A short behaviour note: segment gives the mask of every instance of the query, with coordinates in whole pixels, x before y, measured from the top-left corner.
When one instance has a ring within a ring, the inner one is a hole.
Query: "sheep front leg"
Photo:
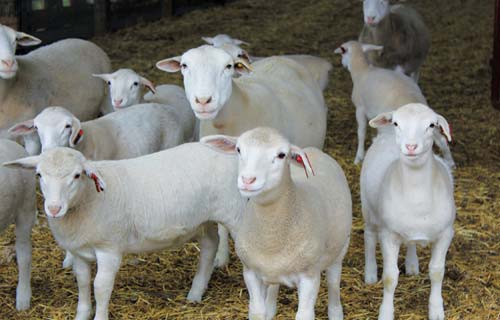
[[[429,266],[429,274],[431,282],[431,290],[429,302],[429,320],[441,320],[445,319],[442,295],[442,283],[444,275],[446,255],[454,234],[453,228],[449,227],[437,241],[433,244],[431,258]]]
[[[200,260],[197,272],[193,280],[191,288],[187,297],[188,300],[194,302],[201,302],[202,296],[206,290],[214,268],[214,260],[216,255],[218,242],[217,225],[212,223],[203,228],[198,239],[200,246]]]
[[[16,219],[16,227],[15,232],[16,238],[15,242],[16,254],[18,269],[18,285],[16,291],[16,310],[25,310],[30,307],[31,293],[32,295],[31,286],[31,274],[32,254],[31,233],[33,225],[35,221],[35,217],[34,202],[25,211],[18,215]]]
[[[78,290],[78,300],[77,311],[76,315],[75,320],[86,320],[90,318],[91,310],[92,310],[90,285],[91,279],[91,268],[89,263],[77,256],[73,257],[73,271],[75,275],[77,280]]]
[[[315,310],[314,310],[317,297],[319,290],[321,273],[318,273],[311,276],[304,276],[299,279],[298,290],[298,298],[299,302],[298,309],[295,319],[298,320],[315,320]]]
[[[279,285],[275,284],[268,286],[266,292],[266,297],[265,301],[266,307],[266,320],[272,320],[276,314],[277,308],[277,298],[279,291]]]
[[[377,271],[376,252],[377,238],[377,234],[372,225],[365,224],[364,233],[365,257],[365,284],[373,284],[377,282]]]
[[[363,107],[356,107],[356,118],[358,126],[357,132],[358,138],[358,144],[357,151],[355,159],[354,164],[358,164],[362,162],[364,158],[365,154],[364,145],[366,136],[367,122],[367,118],[365,114],[364,109]]]
[[[228,264],[229,260],[229,233],[227,229],[223,225],[219,224],[218,227],[218,232],[219,240],[217,252],[215,260],[215,266],[219,268],[224,266]]]
[[[400,245],[400,240],[394,235],[387,231],[384,231],[379,234],[383,257],[383,279],[384,289],[383,300],[379,312],[378,320],[394,320],[394,294],[398,281],[399,272],[397,263]]]
[[[243,271],[244,280],[249,294],[249,320],[266,320],[266,304],[265,300],[267,287],[254,271],[251,270],[244,266]]]
[[[109,302],[113,288],[115,277],[120,267],[122,257],[121,253],[109,251],[96,250],[97,266],[97,273],[94,282],[94,292],[96,303],[96,312],[94,320],[108,320],[108,310]]]

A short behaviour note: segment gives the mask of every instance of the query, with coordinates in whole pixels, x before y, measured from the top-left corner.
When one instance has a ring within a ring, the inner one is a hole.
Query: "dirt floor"
[[[447,118],[453,127],[455,141],[452,150],[458,166],[455,172],[457,219],[455,226],[456,234],[448,254],[443,289],[446,315],[448,319],[500,320],[500,224],[498,218],[500,210],[500,112],[491,108],[489,96],[490,66],[494,0],[460,0],[446,1],[420,0],[411,2],[423,15],[432,32],[432,48],[421,74],[420,84],[432,107]],[[326,151],[336,158],[345,170],[353,193],[354,217],[351,246],[345,259],[342,277],[342,301],[346,319],[376,319],[382,296],[382,282],[367,287],[363,282],[363,235],[359,196],[359,167],[353,164],[356,145],[356,122],[350,97],[352,84],[348,72],[340,66],[340,58],[332,52],[343,41],[356,38],[362,24],[362,10],[360,1],[332,0],[303,1],[237,0],[225,6],[192,12],[181,17],[140,25],[95,39],[109,54],[115,68],[131,67],[158,83],[182,83],[181,75],[169,75],[154,68],[154,63],[161,59],[182,54],[187,49],[201,44],[200,37],[226,33],[249,42],[251,54],[262,56],[290,53],[306,53],[321,56],[332,62],[334,66],[325,95],[330,110]],[[188,244],[180,251],[127,257],[117,277],[111,300],[110,310],[112,319],[246,319],[248,304],[248,295],[243,282],[240,263],[234,253],[228,268],[215,270],[202,304],[189,304],[185,299],[199,258],[197,244]],[[15,290],[17,271],[12,252],[13,236],[12,228],[0,238],[0,319],[69,319],[75,316],[77,292],[75,280],[70,271],[61,269],[63,254],[54,241],[42,213],[33,232],[33,294],[32,307],[28,312],[15,312]],[[429,248],[419,250],[422,274],[418,276],[401,275],[395,296],[396,319],[426,319],[430,286],[426,272],[429,259]],[[293,319],[297,305],[296,290],[282,289],[280,293],[277,319]],[[317,319],[327,319],[327,293],[323,284],[316,308]]]

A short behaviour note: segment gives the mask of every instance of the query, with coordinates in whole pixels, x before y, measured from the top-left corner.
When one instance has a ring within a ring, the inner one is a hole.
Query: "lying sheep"
[[[384,263],[383,273],[384,295],[379,316],[380,320],[393,319],[394,308],[393,303],[395,289],[398,282],[398,252],[401,244],[407,245],[406,270],[407,274],[418,274],[418,258],[416,252],[416,245],[432,244],[432,252],[429,267],[429,274],[431,282],[431,292],[429,302],[429,320],[445,319],[441,289],[444,272],[446,254],[454,233],[455,207],[453,193],[453,180],[449,167],[432,152],[434,131],[443,131],[449,141],[451,141],[449,126],[445,119],[423,104],[408,104],[395,111],[381,114],[370,121],[372,127],[392,127],[391,131],[375,139],[367,154],[361,173],[361,190],[362,210],[365,223],[365,282],[370,283],[377,282],[377,267],[375,257],[377,237],[381,244]]]
[[[30,281],[32,254],[31,237],[31,231],[36,219],[36,208],[35,179],[31,173],[11,170],[4,168],[0,168],[0,231],[4,231],[10,224],[15,223],[16,226],[15,231],[16,238],[15,243],[19,276],[16,297],[16,306],[17,310],[25,310],[30,307],[31,293],[31,286]],[[0,139],[0,161],[3,162],[12,160],[27,156],[26,152],[21,146],[14,142],[4,139]]]
[[[105,113],[111,111],[103,88],[99,81],[91,77],[92,73],[110,72],[110,63],[108,57],[100,48],[90,42],[77,39],[66,39],[35,50],[26,55],[20,56],[15,56],[15,50],[17,45],[27,46],[40,44],[40,40],[27,34],[16,31],[0,24],[0,99],[2,103],[0,107],[0,137],[13,138],[8,134],[7,129],[18,122],[32,118],[46,105],[65,105],[71,107],[71,112],[81,119],[86,120],[96,118],[100,112]],[[34,135],[25,137],[25,146],[30,154],[39,154],[39,143]]]
[[[233,233],[236,251],[244,266],[244,279],[250,296],[249,319],[271,319],[275,316],[277,299],[280,284],[298,288],[299,296],[299,304],[296,319],[314,319],[314,308],[320,285],[321,271],[326,270],[328,282],[329,298],[328,314],[330,319],[343,319],[343,314],[340,299],[340,279],[343,259],[349,244],[352,215],[351,195],[344,173],[336,161],[316,148],[307,148],[303,150],[293,145],[273,128],[256,128],[241,135],[238,139],[220,135],[203,137],[201,142],[223,152],[239,154],[239,169],[237,184],[241,194],[248,202],[237,232]],[[291,162],[304,168],[290,168]]]
[[[94,74],[93,76],[103,79],[108,84],[112,106],[116,110],[127,108],[134,105],[144,103],[158,103],[174,107],[179,115],[184,126],[185,141],[192,141],[198,139],[198,124],[191,109],[183,88],[176,85],[161,85],[156,87],[151,81],[141,76],[131,69],[120,69],[112,73],[106,74]],[[143,87],[148,89],[150,92],[143,96]]]
[[[430,33],[418,12],[408,6],[398,5],[390,6],[389,0],[363,0],[363,6],[364,18],[365,24],[359,36],[359,41],[363,43],[383,46],[383,51],[381,54],[374,52],[368,53],[368,57],[369,63],[379,67],[394,69],[398,68],[418,82],[420,65],[422,65],[428,53],[430,46]]]
[[[76,319],[81,320],[89,318],[92,311],[90,292],[91,269],[90,262],[97,259],[97,272],[94,282],[94,294],[96,302],[95,320],[108,319],[108,306],[116,273],[119,269],[123,254],[144,252],[178,247],[195,237],[200,241],[200,263],[188,296],[189,301],[200,301],[212,273],[217,246],[217,228],[210,220],[222,222],[233,230],[237,228],[236,221],[243,211],[244,201],[234,186],[233,178],[237,171],[237,165],[233,159],[197,143],[189,143],[164,151],[132,159],[116,161],[89,161],[78,151],[68,148],[56,148],[48,150],[39,156],[30,157],[3,164],[12,167],[34,168],[39,176],[41,190],[45,199],[44,206],[50,228],[58,244],[73,254],[75,258],[73,269],[77,279],[79,294]]]
[[[380,113],[395,110],[401,106],[410,103],[420,103],[427,104],[426,100],[417,84],[400,72],[376,67],[369,65],[364,52],[372,50],[380,50],[381,47],[370,45],[360,43],[356,41],[350,41],[341,45],[335,52],[342,55],[342,64],[350,71],[353,84],[352,101],[356,108],[356,118],[358,125],[357,136],[358,134],[358,145],[354,163],[357,164],[363,160],[365,153],[364,143],[365,144],[367,120],[373,118]],[[437,131],[435,131],[434,136],[436,143],[442,151],[446,162],[451,167],[455,166],[446,138]]]
[[[162,60],[156,64],[159,69],[169,72],[182,72],[187,97],[196,116],[201,120],[200,129],[200,137],[212,134],[238,135],[257,126],[267,126],[277,128],[293,143],[301,147],[310,146],[323,147],[326,130],[326,116],[327,112],[321,88],[310,72],[304,67],[290,59],[282,57],[270,57],[256,62],[251,66],[243,59],[235,59],[222,49],[205,45],[189,50],[181,56]],[[227,232],[220,232],[220,246],[217,258],[217,266],[225,265],[228,260]],[[236,73],[247,74],[252,71],[251,75],[238,78],[232,78]]]

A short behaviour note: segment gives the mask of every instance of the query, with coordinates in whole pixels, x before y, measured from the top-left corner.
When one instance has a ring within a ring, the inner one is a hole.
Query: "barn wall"
[[[3,24],[11,27],[17,29],[18,27],[18,19],[16,11],[15,0],[0,0],[0,24]]]

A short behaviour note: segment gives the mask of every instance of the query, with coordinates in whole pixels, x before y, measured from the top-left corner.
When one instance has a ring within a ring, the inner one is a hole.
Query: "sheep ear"
[[[96,189],[98,193],[105,190],[106,186],[105,182],[102,177],[89,161],[86,161],[83,166],[84,171],[86,176],[94,181]]]
[[[242,74],[248,74],[253,71],[253,69],[248,61],[244,59],[236,59],[234,62],[234,68],[237,73]]]
[[[246,42],[238,39],[233,39],[232,43],[233,41],[233,44],[240,46],[238,45],[248,45],[250,44]]]
[[[369,121],[369,125],[374,128],[377,128],[389,125],[390,124],[392,124],[392,116],[393,112],[387,112],[378,115],[374,118]]]
[[[446,120],[443,116],[439,115],[437,115],[438,119],[437,123],[439,126],[442,134],[446,137],[448,142],[451,143],[453,139],[452,140],[452,135],[451,128]]]
[[[140,77],[140,80],[141,84],[148,88],[153,94],[156,94],[156,89],[154,84],[149,80],[143,77]]]
[[[27,157],[12,161],[3,163],[2,166],[13,168],[34,169],[36,168],[40,160],[40,156],[30,156],[32,157]]]
[[[293,164],[300,165],[304,169],[306,177],[310,175],[314,176],[315,174],[311,163],[306,153],[300,148],[298,146],[292,145],[290,150],[291,156],[291,161]]]
[[[237,137],[233,137],[224,135],[212,135],[208,136],[200,138],[200,143],[218,151],[230,154],[234,154],[237,152],[236,149]]]
[[[69,143],[70,147],[74,148],[83,138],[84,131],[81,128],[81,124],[79,120],[75,117],[73,117],[72,121],[71,132],[69,140]]]
[[[32,133],[36,131],[36,129],[34,125],[34,121],[32,118],[31,120],[27,120],[18,124],[17,124],[10,128],[8,130],[9,133],[14,136],[21,136],[26,135]]]
[[[242,59],[242,60],[246,61],[247,64],[250,65],[252,61],[251,60],[250,55],[246,52],[248,51],[243,50],[238,54],[238,58]]]
[[[213,43],[213,38],[211,37],[202,37],[201,39],[207,43],[211,45],[213,45],[214,41]]]
[[[361,44],[363,52],[372,51],[372,50],[377,51],[382,51],[384,47],[382,46],[375,45],[369,44]]]
[[[156,63],[156,67],[161,70],[164,71],[168,72],[173,73],[177,72],[181,70],[181,56],[177,56],[177,57],[170,58],[162,60]]]
[[[111,80],[111,74],[92,74],[93,77],[101,78],[102,80],[106,81],[106,82]]]
[[[16,38],[17,44],[21,45],[22,46],[34,46],[40,44],[42,41],[39,39],[35,37],[30,35],[23,32],[16,32]]]

